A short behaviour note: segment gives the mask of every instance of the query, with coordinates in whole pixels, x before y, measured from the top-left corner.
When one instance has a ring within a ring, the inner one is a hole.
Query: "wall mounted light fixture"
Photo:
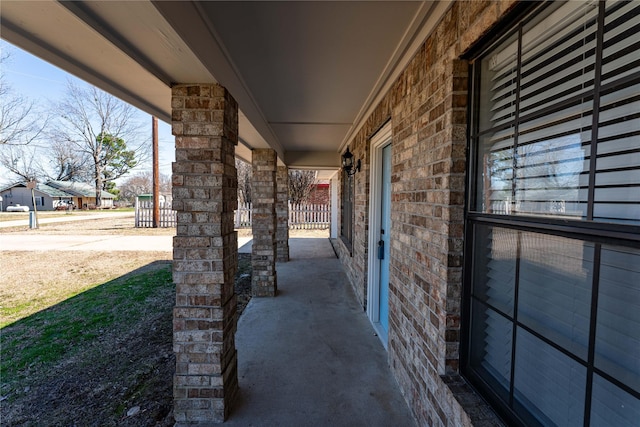
[[[361,160],[359,159],[354,163],[354,157],[352,153],[351,154],[347,146],[347,150],[342,156],[342,167],[345,172],[349,177],[360,171],[361,167]]]

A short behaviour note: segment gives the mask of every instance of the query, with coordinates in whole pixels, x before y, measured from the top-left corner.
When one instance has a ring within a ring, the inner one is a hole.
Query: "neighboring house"
[[[326,182],[320,182],[316,183],[311,191],[307,200],[307,204],[320,204],[325,205],[330,204],[330,185],[328,181]]]
[[[80,209],[85,209],[96,205],[96,197],[95,186],[91,184],[65,181],[50,181],[46,184],[62,191],[72,196],[74,205],[75,206]],[[115,195],[103,190],[101,193],[101,203],[100,208],[112,208],[114,204]]]
[[[46,183],[38,183],[34,191],[36,209],[42,211],[49,211],[54,210],[60,206],[67,206],[70,204],[77,208],[86,208],[90,205],[95,205],[95,191],[90,184],[58,181],[50,181]],[[27,188],[26,183],[16,183],[0,190],[0,195],[4,200],[4,210],[8,207],[17,205],[28,206],[30,210],[34,210],[31,190]],[[109,208],[113,207],[113,201],[115,196],[110,193],[102,191],[102,208]]]
[[[254,295],[277,297],[277,260],[288,261],[286,206],[287,168],[318,169],[331,177],[332,238],[349,283],[387,351],[389,365],[418,424],[438,427],[481,425],[638,426],[640,412],[640,1],[522,2],[511,0],[376,2],[140,2],[2,2],[3,38],[81,76],[171,124],[176,140],[176,160],[173,166],[173,204],[180,222],[174,242],[174,279],[177,289],[173,328],[177,362],[173,388],[176,426],[208,425],[226,419],[238,394],[235,297],[228,290],[236,268],[229,255],[237,249],[232,223],[238,188],[233,155],[253,160],[253,180]],[[348,150],[356,161],[349,172],[340,169],[340,156]],[[129,31],[133,21],[154,31]],[[339,363],[339,348],[325,364]]]
[[[0,190],[0,194],[4,200],[4,208],[19,205],[29,207],[33,212],[33,199],[35,198],[36,209],[42,211],[51,211],[62,205],[66,206],[72,202],[72,196],[65,192],[45,184],[39,183],[37,184],[32,198],[31,189],[28,189],[26,183],[16,183]]]

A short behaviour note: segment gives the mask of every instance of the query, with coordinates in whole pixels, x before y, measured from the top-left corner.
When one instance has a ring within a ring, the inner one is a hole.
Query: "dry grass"
[[[35,252],[0,251],[0,322],[0,327],[9,324],[109,280],[119,277],[155,261],[170,260],[173,255],[169,252],[97,252],[75,251]],[[48,224],[43,224],[39,229],[31,230],[26,227],[3,228],[0,232],[20,234],[80,235],[175,235],[175,228],[134,228],[133,217],[119,218],[97,219]],[[329,237],[329,230],[290,230],[290,237]],[[238,236],[243,237],[251,236],[251,229],[239,229]]]
[[[90,252],[86,251],[34,252],[0,251],[0,263],[3,267],[0,276],[0,328],[82,292],[95,286],[124,275],[143,266],[159,260],[171,260],[171,253],[165,252]]]
[[[0,320],[0,327],[16,321],[107,281],[114,279],[155,261],[169,260],[173,257],[170,252],[151,251],[141,252],[34,251],[0,251]],[[39,229],[31,230],[26,227],[4,228],[0,230],[3,234],[15,232],[16,236],[22,233],[34,234],[73,235],[174,235],[176,229],[136,229],[133,225],[133,217],[121,217],[48,224],[43,224]]]

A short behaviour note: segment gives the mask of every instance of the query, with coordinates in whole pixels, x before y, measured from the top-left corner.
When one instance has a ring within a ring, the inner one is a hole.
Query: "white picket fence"
[[[140,228],[153,228],[153,201],[147,200],[143,200],[143,201],[136,199],[135,210],[135,227]],[[167,202],[160,202],[160,217],[158,226],[162,228],[175,227],[176,225],[176,212],[172,208],[171,203]]]
[[[289,229],[328,229],[330,226],[331,210],[329,204],[295,204],[289,203]],[[153,202],[136,200],[135,209],[135,227],[144,228],[153,227]],[[235,228],[250,228],[252,224],[251,218],[252,208],[250,203],[245,204],[239,203],[238,208],[235,212]],[[160,207],[160,220],[159,227],[176,227],[176,213],[172,208],[170,203],[161,202]]]
[[[330,227],[331,211],[329,204],[295,204],[289,203],[289,229],[327,229]],[[235,212],[235,228],[248,228],[252,226],[251,217],[251,203],[238,203],[238,208]]]

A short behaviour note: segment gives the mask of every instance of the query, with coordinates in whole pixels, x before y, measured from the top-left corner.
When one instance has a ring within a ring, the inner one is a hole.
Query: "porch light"
[[[361,167],[361,161],[359,158],[356,162],[354,168],[354,161],[353,156],[352,152],[351,154],[347,146],[347,150],[342,156],[342,167],[345,172],[349,177],[360,171]]]

